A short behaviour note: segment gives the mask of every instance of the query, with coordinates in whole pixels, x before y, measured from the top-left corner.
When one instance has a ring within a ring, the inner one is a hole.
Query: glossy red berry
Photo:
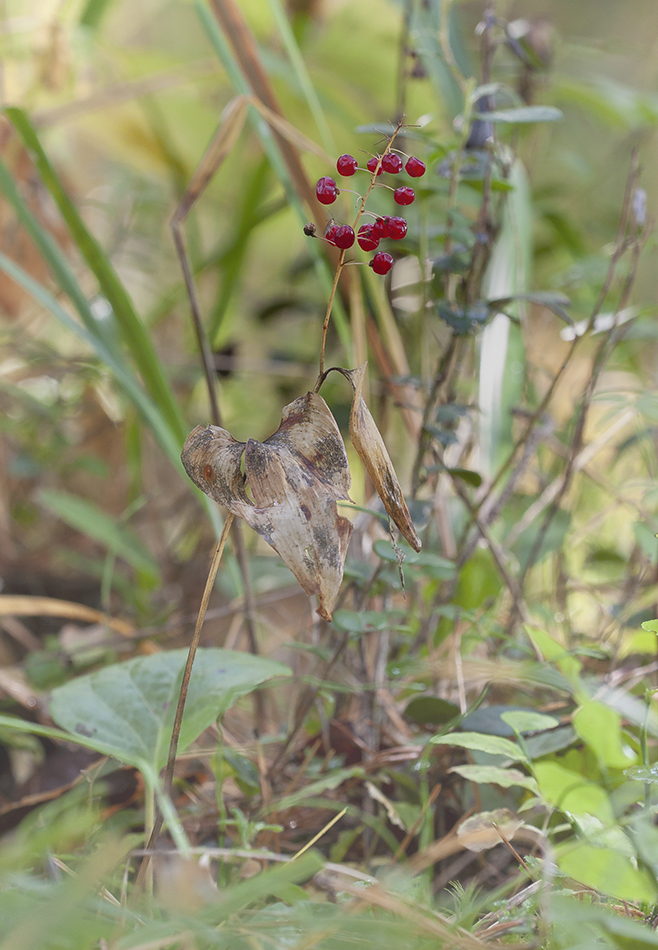
[[[374,173],[376,168],[379,161],[379,157],[377,156],[372,157],[367,163],[367,169],[372,173]],[[382,172],[382,168],[381,165],[376,175],[380,175]]]
[[[388,173],[395,174],[401,172],[403,165],[402,160],[396,153],[387,153],[382,160],[382,170]]]
[[[338,225],[334,224],[330,224],[325,231],[324,236],[327,241],[335,245],[335,236],[338,229]]]
[[[390,219],[387,217],[382,218],[377,218],[372,227],[372,237],[380,240],[389,237],[388,223]]]
[[[342,154],[337,160],[336,165],[338,173],[343,176],[350,176],[354,175],[358,167],[358,162],[351,154]]]
[[[372,225],[364,225],[359,228],[357,239],[359,246],[365,251],[371,251],[376,249],[379,244],[379,239],[372,234]]]
[[[368,264],[376,274],[385,275],[391,268],[394,262],[393,257],[386,252],[377,252]]]
[[[415,178],[421,177],[425,174],[426,168],[425,164],[419,159],[411,155],[407,161],[405,167],[406,172],[408,173],[410,177]]]
[[[333,236],[333,242],[338,247],[342,249],[347,249],[353,246],[355,239],[355,235],[352,227],[348,225],[344,225],[337,227]]]
[[[404,238],[407,232],[407,223],[405,219],[401,217],[390,217],[388,220],[388,235],[391,239],[398,240]]]
[[[415,194],[413,189],[408,186],[404,186],[397,188],[394,192],[394,201],[400,205],[411,205],[415,199]]]
[[[321,177],[316,184],[316,195],[319,202],[325,205],[332,204],[336,199],[338,192],[334,179],[330,177]]]

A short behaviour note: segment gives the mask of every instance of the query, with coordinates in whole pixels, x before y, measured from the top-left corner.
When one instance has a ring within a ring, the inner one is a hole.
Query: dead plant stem
[[[174,769],[183,715],[193,666],[207,609],[219,566],[234,517],[232,513],[228,512],[220,538],[217,543],[209,571],[197,618],[194,634],[190,644],[183,674],[173,726],[163,784],[164,793],[169,796],[172,790]],[[148,852],[154,847],[162,827],[163,817],[160,812],[154,823],[146,848]],[[142,883],[148,866],[149,854],[144,857],[137,879],[137,885]]]

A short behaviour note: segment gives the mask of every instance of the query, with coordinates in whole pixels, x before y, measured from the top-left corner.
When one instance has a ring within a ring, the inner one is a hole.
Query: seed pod
[[[400,487],[394,468],[381,435],[362,395],[367,363],[355,369],[342,371],[354,388],[354,395],[350,417],[350,435],[353,445],[360,457],[387,512],[409,544],[418,552],[422,546],[414,526]]]
[[[279,555],[308,594],[317,594],[319,601],[318,612],[323,619],[330,620],[342,580],[344,563],[353,526],[346,518],[338,515],[336,499],[349,499],[350,476],[345,447],[336,422],[322,397],[310,391],[284,408],[280,425],[276,432],[264,441],[237,442],[225,429],[214,426],[197,426],[187,438],[181,458],[188,475],[199,488],[234,514],[244,519]],[[244,476],[240,469],[244,455]]]

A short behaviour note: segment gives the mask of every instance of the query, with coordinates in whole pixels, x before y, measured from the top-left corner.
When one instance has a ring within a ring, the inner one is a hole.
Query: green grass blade
[[[227,71],[230,80],[237,94],[252,95],[251,90],[242,74],[218,25],[202,0],[195,0],[195,7],[201,24],[211,45]],[[273,170],[284,189],[288,201],[295,209],[302,223],[306,223],[307,217],[303,206],[293,186],[284,163],[280,155],[269,126],[254,108],[249,108],[249,117],[260,140],[263,148]],[[333,278],[327,261],[316,241],[309,241],[307,244],[314,261],[315,268],[327,296],[330,292]],[[341,343],[347,354],[351,353],[351,334],[346,315],[338,295],[334,303],[333,318]]]
[[[98,542],[137,570],[149,576],[154,582],[160,578],[158,564],[143,545],[137,535],[130,529],[117,523],[116,519],[108,515],[91,502],[65,492],[52,489],[42,489],[37,496],[39,501],[54,514],[71,527]]]
[[[135,310],[126,289],[97,240],[91,235],[49,161],[29,120],[22,110],[8,107],[5,112],[33,158],[42,180],[55,201],[75,241],[79,251],[96,277],[103,293],[112,307],[123,341],[130,352],[143,380],[145,387],[159,406],[173,432],[182,440],[186,434],[186,427],[180,409],[146,329]]]
[[[305,98],[319,132],[324,149],[330,155],[337,155],[336,147],[319,99],[309,75],[304,60],[287,15],[282,6],[280,0],[268,0],[276,26],[293,69],[299,86]]]
[[[106,367],[110,370],[127,397],[140,413],[167,455],[181,474],[183,470],[180,460],[180,442],[173,434],[158,408],[141,388],[134,376],[130,372],[121,356],[109,348],[105,340],[79,324],[66,312],[52,294],[25,272],[22,268],[0,252],[0,269],[14,280],[40,305],[54,316],[60,324],[88,345]],[[2,172],[2,167],[0,162],[0,180]],[[94,321],[93,316],[89,313],[90,319]]]
[[[94,317],[86,297],[73,274],[66,259],[51,234],[40,225],[29,209],[18,189],[11,174],[0,159],[0,191],[11,204],[19,220],[37,246],[57,282],[73,303],[83,323],[94,336],[100,335],[102,325]],[[108,345],[110,340],[104,340]]]

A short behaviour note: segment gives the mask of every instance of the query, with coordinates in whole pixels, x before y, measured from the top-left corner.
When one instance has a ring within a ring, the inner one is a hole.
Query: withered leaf
[[[186,440],[181,458],[188,475],[199,488],[234,514],[244,519],[281,557],[308,594],[317,594],[319,601],[318,614],[330,621],[342,579],[345,558],[353,526],[347,519],[338,515],[336,500],[349,498],[350,476],[344,443],[332,414],[320,395],[308,392],[284,408],[280,425],[276,432],[262,443],[255,440],[239,443],[225,429],[215,426],[197,426]],[[244,457],[244,475],[240,468]]]
[[[350,436],[355,449],[359,455],[388,514],[405,538],[415,551],[419,551],[422,546],[412,521],[393,466],[382,437],[363,397],[363,389],[367,363],[353,370],[341,370],[353,386],[354,394],[350,417]]]

